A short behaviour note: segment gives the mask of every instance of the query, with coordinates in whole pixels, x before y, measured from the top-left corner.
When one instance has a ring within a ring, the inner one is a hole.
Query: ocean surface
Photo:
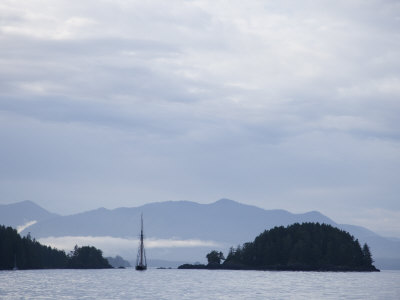
[[[291,272],[204,270],[150,269],[144,272],[139,272],[132,269],[109,269],[107,270],[39,270],[17,271],[0,271],[0,299],[305,299],[400,299],[400,271],[386,271],[370,273],[298,272]]]

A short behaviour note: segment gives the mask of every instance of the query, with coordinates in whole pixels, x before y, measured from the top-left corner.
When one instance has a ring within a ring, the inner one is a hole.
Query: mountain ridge
[[[23,234],[31,233],[34,238],[73,236],[92,236],[96,237],[109,236],[119,238],[136,238],[139,221],[142,212],[145,217],[145,231],[148,237],[156,239],[175,239],[188,240],[192,239],[214,241],[224,245],[237,245],[254,239],[257,234],[275,226],[286,226],[294,223],[315,222],[328,224],[349,232],[363,243],[367,242],[371,247],[374,257],[400,261],[400,242],[382,237],[366,228],[354,225],[338,224],[328,217],[317,211],[313,211],[297,214],[281,209],[268,210],[255,206],[241,203],[228,199],[221,199],[212,203],[202,204],[185,200],[179,201],[151,202],[137,207],[121,207],[112,209],[100,208],[63,216],[47,212],[47,217],[41,219],[21,232]],[[38,207],[33,201],[15,203],[15,207],[29,207],[33,204]],[[5,220],[0,216],[0,225]]]
[[[25,207],[24,211],[29,210],[33,207],[41,210],[46,213],[46,218],[39,218],[38,222],[30,227],[31,233],[35,235],[35,228],[41,227],[41,223],[52,223],[56,220],[60,220],[77,219],[91,217],[99,217],[110,218],[110,216],[124,213],[132,219],[136,219],[139,214],[139,210],[147,211],[149,209],[154,209],[161,210],[165,213],[164,209],[179,208],[183,205],[189,209],[195,208],[203,212],[207,208],[216,208],[211,213],[216,215],[219,214],[228,214],[230,213],[239,218],[244,215],[255,214],[267,214],[274,217],[269,223],[280,223],[276,220],[285,217],[290,219],[286,223],[296,222],[298,219],[302,219],[302,222],[317,222],[346,227],[351,231],[361,231],[376,236],[380,236],[368,229],[360,226],[344,224],[338,224],[328,217],[317,211],[312,211],[295,214],[283,209],[274,209],[268,210],[252,205],[245,204],[224,198],[211,203],[205,204],[185,200],[157,202],[148,203],[137,207],[120,207],[112,209],[108,209],[103,207],[74,214],[66,215],[60,215],[49,212],[32,201],[28,200],[10,204],[0,205],[0,208],[5,207],[14,207],[19,208],[25,204],[31,207]],[[14,226],[23,225],[15,223],[19,221],[9,222],[4,222],[4,217],[0,215],[0,220],[7,225]],[[32,221],[26,215],[23,220]],[[43,233],[39,231],[37,236],[41,238]],[[28,228],[21,233],[27,233]],[[240,206],[240,210],[236,209]],[[96,235],[96,233],[90,233]]]
[[[19,202],[7,204],[0,204],[0,223],[9,226],[16,228],[24,225],[30,222],[34,221],[39,222],[48,219],[59,217],[60,215],[50,212],[45,209],[34,202],[30,200],[25,200]]]

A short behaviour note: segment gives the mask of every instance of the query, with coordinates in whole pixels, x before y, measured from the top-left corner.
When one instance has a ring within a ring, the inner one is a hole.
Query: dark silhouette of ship
[[[143,271],[147,269],[147,264],[145,251],[144,244],[143,239],[144,241],[143,228],[143,215],[141,215],[141,226],[140,243],[138,251],[136,264],[135,269],[139,271]]]

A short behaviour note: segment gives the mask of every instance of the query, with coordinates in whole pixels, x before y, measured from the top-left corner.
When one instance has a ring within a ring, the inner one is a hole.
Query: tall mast
[[[143,214],[141,214],[141,228],[140,245],[140,265],[143,265],[143,254],[144,250],[143,235]]]
[[[143,214],[141,214],[141,224],[140,243],[138,253],[136,266],[136,270],[146,270],[147,268],[146,254],[145,253],[144,243],[143,224]]]

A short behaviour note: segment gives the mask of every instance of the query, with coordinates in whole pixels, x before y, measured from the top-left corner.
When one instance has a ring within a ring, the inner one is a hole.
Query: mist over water
[[[48,270],[4,271],[0,272],[0,299],[7,299],[400,299],[400,271],[385,271],[378,273],[336,272],[284,272],[242,271],[178,270],[174,269],[166,270],[150,269],[144,272],[138,272],[132,269],[111,269],[107,270]]]

